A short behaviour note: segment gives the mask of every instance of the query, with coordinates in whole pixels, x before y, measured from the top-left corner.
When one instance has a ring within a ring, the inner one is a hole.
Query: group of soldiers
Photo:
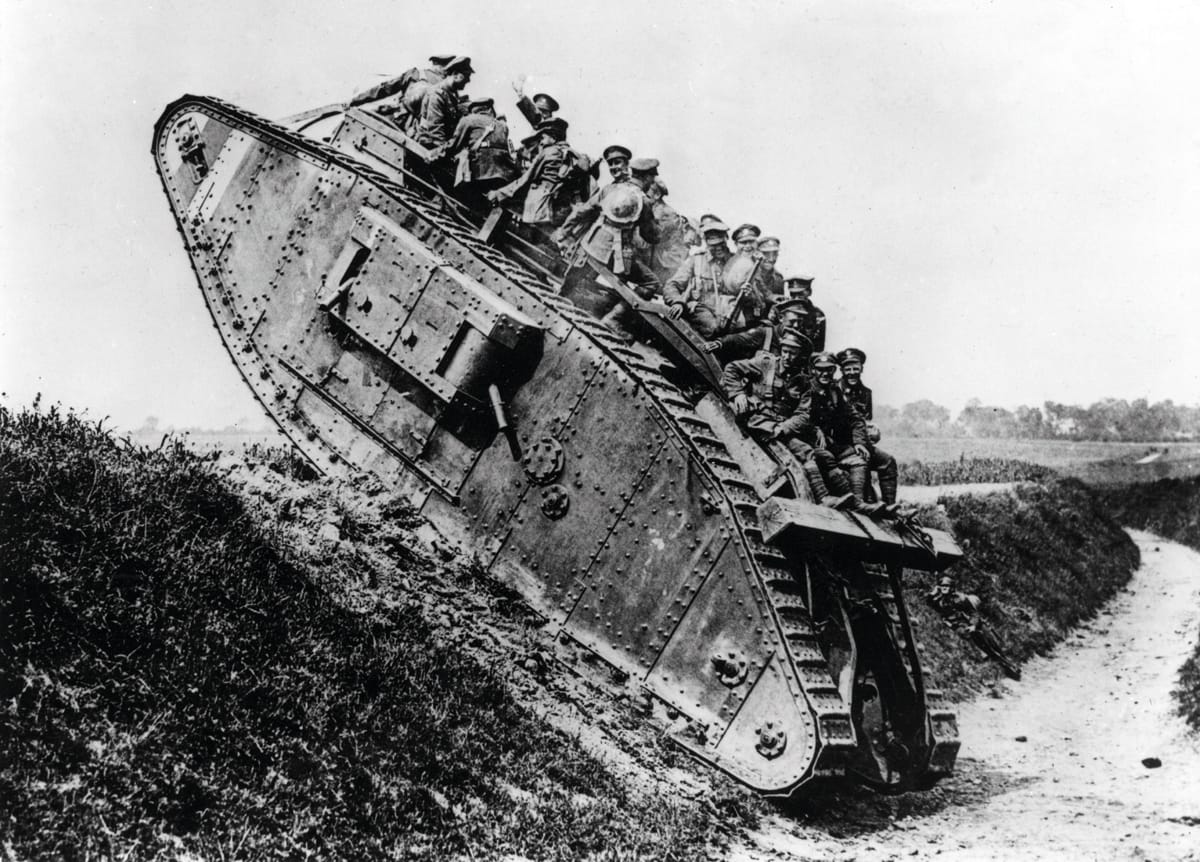
[[[721,385],[735,413],[757,439],[784,444],[802,466],[817,501],[877,516],[896,514],[897,464],[878,444],[879,434],[872,424],[871,390],[861,381],[866,353],[851,347],[835,355],[825,350],[826,315],[811,302],[813,278],[784,276],[775,269],[783,243],[750,223],[731,229],[714,213],[692,222],[665,203],[668,191],[654,158],[635,158],[627,146],[608,146],[597,161],[570,146],[556,99],[542,92],[528,98],[517,83],[517,107],[535,131],[514,148],[506,121],[490,98],[472,99],[462,94],[473,73],[470,58],[437,54],[426,69],[414,69],[352,97],[351,105],[368,104],[428,150],[431,164],[453,162],[453,188],[457,197],[478,208],[507,207],[527,236],[567,262],[562,294],[603,318],[619,334],[637,338],[638,318],[603,276],[612,275],[642,299],[664,302],[667,316],[688,323],[722,367]],[[869,471],[878,473],[880,500],[876,500]],[[599,185],[601,161],[606,166],[610,182]]]

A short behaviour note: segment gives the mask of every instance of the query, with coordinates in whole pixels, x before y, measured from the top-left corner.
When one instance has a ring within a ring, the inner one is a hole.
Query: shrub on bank
[[[1019,484],[1009,493],[946,497],[938,507],[927,507],[918,515],[925,524],[953,531],[964,551],[966,558],[951,571],[960,590],[980,596],[983,620],[1005,647],[1008,657],[1020,662],[1055,645],[1077,624],[1092,617],[1128,580],[1140,562],[1137,547],[1107,511],[1104,504],[1085,484],[1068,479],[1038,484]],[[982,689],[996,674],[996,668],[973,646],[944,624],[925,599],[925,593],[939,578],[934,574],[906,571],[908,601],[927,649],[926,664],[939,684],[957,698]]]
[[[579,858],[610,849],[655,858],[693,859],[705,854],[718,839],[717,826],[699,803],[639,797],[569,737],[546,726],[513,700],[497,675],[468,656],[439,645],[415,607],[400,605],[357,615],[332,602],[273,532],[260,526],[204,458],[172,443],[155,450],[129,446],[75,415],[0,410],[0,738],[0,838],[22,858],[176,858],[187,852],[211,858],[443,858],[512,852],[536,858]]]

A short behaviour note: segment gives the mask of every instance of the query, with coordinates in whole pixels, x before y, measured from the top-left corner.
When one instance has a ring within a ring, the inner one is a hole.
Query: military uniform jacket
[[[717,295],[728,294],[724,286],[723,274],[733,257],[719,263],[708,250],[689,256],[666,282],[663,291],[664,300],[668,304],[694,302],[701,303],[715,310],[717,306]]]
[[[427,89],[421,104],[420,118],[416,137],[419,143],[431,148],[438,147],[448,143],[453,135],[461,116],[457,91],[448,80],[443,80]]]
[[[354,106],[380,100],[398,94],[403,94],[410,86],[421,78],[421,72],[418,68],[413,67],[402,74],[353,95],[347,105]]]
[[[636,238],[639,256],[661,280],[665,280],[674,274],[690,254],[690,227],[684,218],[663,200],[659,199],[651,204],[652,214],[659,231],[659,240],[652,244]]]
[[[498,191],[501,200],[518,196],[525,189],[525,195],[522,220],[525,224],[539,225],[552,225],[560,223],[567,216],[571,202],[568,190],[564,188],[571,170],[570,149],[566,142],[558,141],[541,148],[532,163],[520,177]]]
[[[779,355],[761,351],[752,358],[729,362],[723,370],[720,382],[725,395],[730,399],[741,393],[757,399],[759,406],[747,419],[747,428],[770,432],[775,430],[776,424],[784,421],[794,414],[801,398],[808,388],[808,381],[802,371],[784,374]]]
[[[506,182],[512,180],[517,172],[515,162],[509,147],[508,128],[505,120],[483,114],[468,114],[459,121],[450,144],[450,151],[457,153],[465,152],[468,160],[469,174],[463,181],[501,180]]]
[[[812,343],[814,352],[821,352],[825,350],[826,332],[826,318],[824,312],[815,306],[809,300],[806,304],[809,312],[801,331]]]
[[[871,421],[873,417],[872,390],[861,383],[857,386],[851,386],[843,379],[839,385],[847,400],[854,404],[865,421]]]
[[[779,435],[792,435],[812,445],[816,445],[818,429],[824,436],[828,447],[835,450],[854,445],[868,446],[866,422],[856,408],[836,385],[821,390],[814,382],[801,397],[793,414],[780,425]]]
[[[631,272],[636,249],[634,239],[635,230],[646,243],[656,243],[659,236],[650,204],[639,187],[629,180],[611,183],[598,191],[583,205],[576,207],[563,225],[563,230],[569,234],[591,221],[591,225],[581,237],[580,250],[601,263],[611,264],[613,271],[618,274]],[[638,221],[631,225],[619,225],[609,221],[603,214],[601,203],[605,196],[624,183],[644,198]]]

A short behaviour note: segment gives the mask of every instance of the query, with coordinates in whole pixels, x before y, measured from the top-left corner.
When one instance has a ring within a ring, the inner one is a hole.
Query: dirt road
[[[1200,554],[1148,534],[1132,531],[1144,559],[1127,588],[1096,619],[1048,657],[1027,664],[1022,683],[1004,683],[1003,695],[961,705],[959,716],[963,743],[957,774],[932,793],[892,798],[852,790],[817,802],[797,802],[783,815],[774,817],[733,856],[739,859],[835,859],[874,860],[936,857],[949,860],[1144,860],[1200,859],[1200,741],[1186,736],[1184,723],[1174,714],[1170,691],[1200,627]],[[1162,766],[1147,768],[1145,758],[1158,758]]]

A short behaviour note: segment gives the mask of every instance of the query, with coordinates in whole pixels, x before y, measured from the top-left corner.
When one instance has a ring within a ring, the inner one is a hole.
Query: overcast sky
[[[862,346],[877,402],[898,405],[926,396],[957,412],[970,397],[1009,407],[1052,400],[1086,404],[1106,396],[1200,403],[1200,5],[1193,3],[944,3],[654,2],[559,3],[211,2],[0,2],[0,96],[0,387],[8,404],[28,403],[36,392],[131,428],[152,414],[173,425],[265,424],[212,328],[149,155],[153,123],[167,102],[185,93],[215,95],[273,119],[348,97],[354,90],[443,52],[468,53],[478,71],[469,92],[495,96],[517,135],[526,129],[512,103],[511,79],[522,73],[559,99],[575,145],[593,153],[616,141],[659,160],[676,209],[692,215],[715,211],[730,225],[750,220],[783,239],[782,272],[816,276],[814,298],[828,313],[830,347]]]

